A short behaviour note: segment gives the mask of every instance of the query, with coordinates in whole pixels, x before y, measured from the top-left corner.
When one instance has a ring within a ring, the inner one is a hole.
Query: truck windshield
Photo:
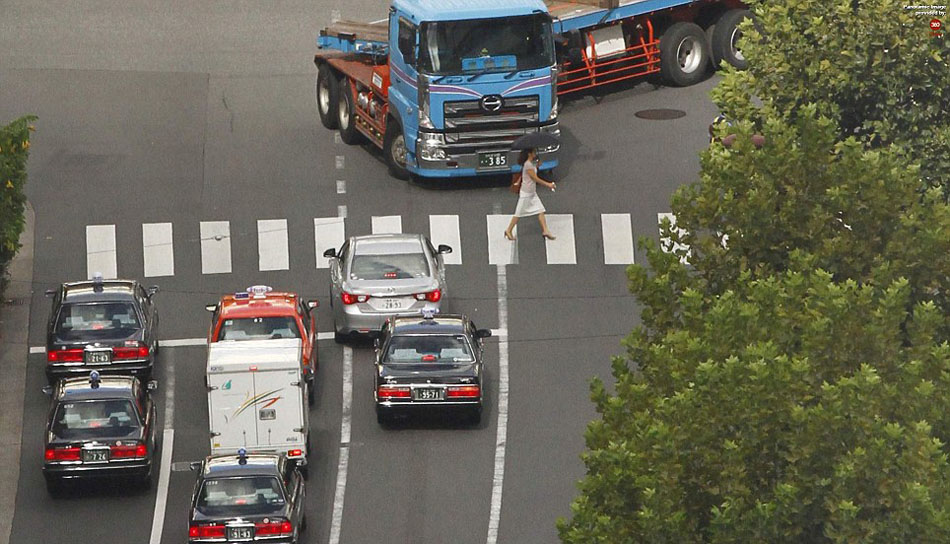
[[[449,75],[493,71],[506,71],[536,69],[554,65],[553,43],[549,18],[543,14],[488,19],[428,22],[421,25],[419,67],[422,72],[434,75]]]

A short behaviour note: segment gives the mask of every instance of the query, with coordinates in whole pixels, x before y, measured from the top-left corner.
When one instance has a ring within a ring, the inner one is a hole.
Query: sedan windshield
[[[66,304],[61,307],[56,324],[55,334],[58,339],[65,341],[100,339],[105,340],[127,338],[141,328],[137,313],[133,305],[129,302],[118,301],[116,302],[79,303]]]
[[[354,255],[350,264],[350,280],[375,280],[398,279],[421,278],[429,276],[429,267],[425,255],[421,253],[405,254],[360,254]]]
[[[388,345],[383,361],[387,363],[450,363],[473,362],[474,358],[468,341],[464,335],[449,335],[415,336],[393,336]]]
[[[56,437],[63,439],[71,439],[116,437],[125,436],[138,431],[139,421],[131,402],[126,399],[102,399],[96,400],[69,402],[62,402],[57,406],[53,419],[51,430]]]
[[[421,26],[419,65],[421,71],[434,75],[448,75],[484,71],[503,71],[537,69],[554,65],[552,33],[549,20],[544,14],[531,15],[491,19],[429,22]]]
[[[296,338],[301,338],[294,316],[279,316],[277,317],[261,317],[230,319],[224,320],[219,333],[218,340],[250,340]]]
[[[269,476],[242,477],[207,479],[203,483],[199,492],[196,505],[197,509],[206,515],[219,516],[229,515],[240,516],[263,514],[284,506],[285,500],[283,490],[276,477]]]

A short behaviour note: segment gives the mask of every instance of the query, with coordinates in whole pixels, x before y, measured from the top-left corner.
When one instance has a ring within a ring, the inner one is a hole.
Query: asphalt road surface
[[[587,388],[591,376],[609,377],[610,357],[623,352],[619,341],[636,325],[638,309],[626,286],[623,262],[625,237],[657,236],[657,214],[668,211],[672,190],[697,178],[706,125],[716,112],[707,95],[715,79],[684,89],[627,86],[596,100],[590,97],[569,102],[562,115],[563,149],[557,193],[541,191],[558,243],[545,242],[534,219],[521,221],[514,265],[511,250],[497,229],[516,204],[501,179],[423,184],[390,179],[380,156],[367,148],[346,146],[319,125],[314,106],[312,57],[316,32],[335,15],[372,21],[387,16],[384,2],[182,2],[2,0],[0,12],[0,122],[28,112],[40,115],[31,150],[29,197],[36,211],[35,281],[29,344],[40,347],[50,305],[43,290],[104,267],[161,287],[162,339],[193,339],[205,336],[209,317],[202,307],[224,293],[263,283],[320,299],[319,330],[330,332],[326,271],[318,258],[341,216],[347,236],[394,228],[459,239],[453,255],[462,262],[448,266],[449,291],[443,311],[467,312],[479,325],[508,335],[488,340],[488,401],[481,425],[467,428],[437,417],[380,429],[373,414],[371,348],[321,341],[317,397],[311,421],[314,447],[308,490],[306,543],[344,542],[484,543],[492,514],[501,358],[508,361],[507,429],[497,542],[525,544],[556,542],[555,519],[566,515],[583,471],[584,425],[595,416]],[[26,385],[20,478],[11,542],[146,543],[161,529],[159,543],[183,542],[187,534],[187,510],[194,478],[186,464],[208,454],[207,409],[202,383],[205,349],[200,346],[163,347],[157,370],[159,414],[174,440],[166,494],[158,478],[149,492],[130,491],[121,485],[82,485],[63,499],[47,496],[40,471],[47,398],[42,394],[44,354],[31,354]],[[686,112],[680,119],[653,122],[633,116],[638,110],[669,107]],[[344,419],[344,377],[351,368],[352,406]],[[346,485],[337,491],[341,450],[347,455]],[[165,516],[153,523],[157,494]],[[345,419],[350,423],[348,442],[340,443]]]

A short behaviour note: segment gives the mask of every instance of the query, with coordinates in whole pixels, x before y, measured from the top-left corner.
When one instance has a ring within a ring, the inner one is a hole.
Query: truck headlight
[[[435,128],[430,119],[429,96],[429,80],[425,77],[419,77],[418,86],[418,122],[420,128]]]
[[[417,149],[421,158],[425,160],[444,160],[448,157],[444,148],[445,144],[445,138],[443,133],[432,133],[420,132],[417,144]]]

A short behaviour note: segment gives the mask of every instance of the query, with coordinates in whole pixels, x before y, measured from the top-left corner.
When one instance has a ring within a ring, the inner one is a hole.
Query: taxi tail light
[[[480,386],[476,385],[467,385],[465,386],[461,386],[449,387],[446,394],[447,398],[477,398],[480,394]]]
[[[350,305],[356,303],[363,303],[368,301],[370,297],[369,295],[358,295],[345,292],[342,292],[341,295],[342,302],[347,305]]]
[[[224,538],[226,535],[226,530],[224,524],[214,524],[212,525],[191,525],[189,528],[189,538]]]
[[[147,446],[143,443],[134,445],[110,446],[110,454],[112,458],[118,459],[145,458],[147,455]]]
[[[47,448],[45,451],[45,459],[48,461],[78,461],[80,458],[80,447],[66,447],[64,448]]]
[[[131,347],[117,347],[113,348],[113,359],[119,360],[128,359],[138,359],[147,358],[149,354],[149,347],[141,343],[139,346]]]
[[[442,295],[441,290],[437,289],[424,294],[429,302],[439,302]]]
[[[302,457],[303,455],[303,450],[301,449],[290,449],[292,450],[288,450],[287,455],[292,458],[298,457]]]
[[[52,350],[47,352],[47,360],[49,363],[64,362],[82,362],[84,355],[84,349],[66,349],[64,350]]]
[[[278,520],[267,523],[255,522],[255,535],[262,535],[275,536],[280,535],[289,535],[293,533],[293,524],[287,520]]]
[[[408,398],[412,395],[409,387],[386,387],[384,386],[379,388],[378,395],[379,398]]]

